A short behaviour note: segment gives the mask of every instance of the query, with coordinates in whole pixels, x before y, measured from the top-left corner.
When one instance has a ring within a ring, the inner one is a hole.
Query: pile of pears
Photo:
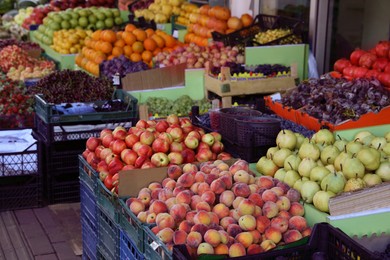
[[[361,131],[355,134],[353,140],[347,140],[335,135],[327,129],[321,129],[309,139],[298,133],[288,130],[281,130],[278,134],[276,140],[277,146],[269,148],[265,156],[261,157],[255,166],[259,173],[279,179],[300,192],[302,199],[305,203],[312,203],[319,211],[329,212],[329,199],[343,192],[351,192],[376,185],[390,180],[390,131],[383,136],[376,136],[368,131]]]

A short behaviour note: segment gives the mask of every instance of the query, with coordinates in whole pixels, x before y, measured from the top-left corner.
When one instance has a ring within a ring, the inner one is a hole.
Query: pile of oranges
[[[143,61],[151,67],[152,65],[152,58],[162,51],[166,51],[170,52],[183,44],[170,35],[160,30],[146,29],[141,29],[132,24],[126,25],[125,30],[116,32],[111,30],[98,30],[92,33],[91,37],[84,38],[84,46],[81,51],[76,57],[76,64],[80,67],[95,75],[99,75],[99,64],[105,60],[109,60],[123,55],[135,62]]]

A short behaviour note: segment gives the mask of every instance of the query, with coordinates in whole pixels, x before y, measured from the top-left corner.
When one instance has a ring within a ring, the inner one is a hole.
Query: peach
[[[294,229],[291,229],[287,231],[283,234],[283,239],[286,244],[289,243],[294,242],[299,240],[303,237],[301,233],[299,231]]]
[[[198,192],[198,188],[200,184],[200,182],[195,182],[190,188],[190,189],[193,194],[197,194]]]
[[[256,184],[261,188],[270,189],[275,186],[274,179],[270,176],[261,176],[256,180]]]
[[[221,219],[225,217],[229,216],[230,211],[228,207],[225,204],[221,203],[217,203],[212,209],[212,213],[213,211],[216,215],[217,213],[218,218]]]
[[[246,250],[244,246],[240,243],[233,243],[229,248],[229,257],[234,257],[245,256],[246,254]]]
[[[254,184],[250,184],[248,185],[251,192],[251,194],[256,193],[258,193],[260,191],[260,187],[259,189],[258,185],[253,183]]]
[[[217,168],[221,170],[222,171],[228,171],[229,169],[229,165],[227,163],[223,162],[217,164]]]
[[[141,212],[145,210],[145,205],[146,204],[142,203],[141,199],[136,199],[132,201],[129,208],[130,208],[131,212],[135,214],[136,215],[137,215]]]
[[[231,224],[237,224],[237,221],[232,217],[228,216],[223,218],[220,220],[220,224],[226,231],[227,229],[227,227]]]
[[[265,231],[265,237],[267,240],[271,240],[276,244],[280,242],[282,238],[282,234],[279,229],[278,229],[274,227],[270,226]]]
[[[148,206],[151,200],[151,193],[143,192],[141,194],[140,192],[137,198],[140,199],[143,204],[145,204],[145,206]]]
[[[209,244],[213,246],[214,247],[218,246],[221,242],[221,237],[220,233],[216,230],[212,229],[208,229],[204,235],[204,241]]]
[[[141,189],[138,193],[138,195],[145,193],[149,193],[150,195],[151,191],[149,188],[144,187],[144,188]]]
[[[151,231],[156,235],[157,235],[157,233],[161,230],[156,226],[155,225],[152,229],[151,227]]]
[[[204,201],[200,201],[200,202],[196,204],[196,210],[199,211],[201,210],[209,212],[211,211],[211,207],[209,203],[208,205],[208,203]]]
[[[208,183],[204,182],[203,182],[199,184],[198,189],[198,195],[200,195],[201,196],[204,192],[212,190],[210,189],[210,185]]]
[[[161,183],[157,182],[151,182],[148,187],[150,190],[151,191],[152,191],[158,188],[162,188],[162,187]]]
[[[290,207],[289,212],[292,216],[303,216],[305,212],[304,207],[303,205],[298,202],[292,202]]]
[[[173,191],[173,196],[174,196],[176,197],[178,193],[182,192],[180,191],[188,190],[188,189],[182,186],[178,186],[174,188]]]
[[[247,249],[247,255],[253,255],[258,254],[264,252],[264,249],[258,244],[254,244],[250,245]]]
[[[256,229],[256,218],[254,216],[250,215],[244,215],[239,218],[238,223],[242,230],[247,231],[251,231]]]
[[[198,195],[193,195],[191,198],[191,200],[190,205],[191,209],[195,210],[196,209],[196,205],[202,201],[201,197]]]
[[[248,231],[249,232],[252,234],[253,238],[253,243],[255,244],[259,244],[262,240],[262,236],[259,231],[255,229],[256,230]]]
[[[269,227],[271,222],[270,219],[265,216],[258,216],[256,219],[256,230],[258,230],[262,235],[268,227]]]
[[[299,191],[293,188],[291,188],[287,191],[286,196],[290,201],[291,202],[299,202],[301,197]]]
[[[194,223],[197,224],[202,224],[209,225],[211,222],[211,218],[209,213],[208,215],[208,212],[203,210],[199,210],[195,216],[194,217]]]
[[[152,202],[149,208],[149,212],[151,213],[155,213],[156,215],[162,213],[168,212],[168,208],[164,201],[158,200],[156,200]]]
[[[207,175],[201,171],[197,171],[194,178],[195,178],[195,182],[203,182],[205,181],[205,177]]]
[[[146,223],[147,215],[148,217],[148,212],[146,211],[142,211],[138,213],[137,217],[142,223]]]
[[[151,224],[155,223],[156,221],[156,213],[149,213],[146,220],[146,223]]]
[[[231,209],[229,215],[230,216],[236,220],[238,224],[238,221],[241,216],[238,211],[237,209]]]
[[[179,180],[178,179],[182,174],[183,172],[180,166],[176,165],[171,165],[169,166],[168,167],[167,172],[167,176],[175,180]]]
[[[222,203],[228,207],[232,206],[232,204],[235,198],[235,196],[233,192],[229,190],[226,190],[220,194],[219,199],[220,203]]]
[[[198,170],[198,169],[197,165],[196,165],[192,163],[186,163],[183,167],[182,172],[183,170],[183,173],[193,172],[197,172]]]
[[[189,172],[185,173],[183,173],[177,180],[177,185],[180,186],[187,187],[185,188],[189,188],[191,187],[194,182],[195,184],[195,178],[193,174]]]
[[[263,196],[258,193],[253,193],[249,195],[248,199],[252,201],[256,206],[262,207],[264,204],[264,202],[262,198],[262,197]]]
[[[223,244],[227,244],[229,241],[229,237],[230,237],[228,233],[224,230],[218,230],[219,234],[220,232],[221,242]]]
[[[235,173],[239,170],[244,170],[248,172],[249,170],[249,163],[244,160],[239,160],[234,163],[234,164],[229,167],[229,171],[234,174]]]
[[[305,218],[301,216],[293,216],[289,219],[288,224],[289,229],[295,229],[301,232],[307,228],[307,222]]]
[[[188,234],[189,232],[190,234],[191,229],[193,225],[194,224],[192,224],[187,220],[183,220],[185,221],[181,221],[178,227],[178,230],[182,230]]]
[[[198,255],[207,254],[214,254],[214,250],[213,246],[207,243],[202,243],[198,246],[197,253]]]
[[[225,244],[220,244],[214,248],[214,254],[217,255],[228,255],[229,251],[229,247]]]
[[[287,219],[288,219],[292,216],[289,212],[284,210],[280,210],[277,216],[283,217]]]
[[[191,202],[191,198],[193,194],[188,190],[184,190],[180,192],[176,195],[176,199],[177,203],[181,203],[190,204]]]
[[[219,178],[220,177],[216,174],[213,174],[209,173],[211,174],[206,174],[205,177],[205,182],[210,185],[211,185],[211,183],[215,180]]]
[[[251,214],[255,217],[261,216],[262,215],[262,211],[261,207],[260,207],[256,205],[255,206],[255,210],[253,214]]]
[[[195,224],[194,222],[194,218],[197,213],[197,211],[196,210],[192,210],[188,212],[187,212],[186,216],[186,220],[191,224],[193,225]]]
[[[168,199],[165,201],[166,206],[167,205],[169,211],[171,209],[173,205],[177,204],[176,198],[174,197],[172,197]]]
[[[176,245],[181,244],[185,244],[187,239],[187,233],[185,231],[181,230],[176,230],[173,235],[173,243]]]
[[[162,187],[170,190],[173,191],[176,186],[177,186],[177,182],[175,180],[171,179],[164,184],[166,185],[162,185],[164,186]]]
[[[279,209],[276,203],[271,201],[266,201],[262,209],[263,215],[269,218],[273,218],[274,217],[279,213]]]
[[[240,243],[246,248],[248,248],[252,243],[253,245],[253,237],[251,233],[246,231],[244,232],[242,232],[236,235],[235,240],[235,241]]]
[[[213,174],[218,176],[219,178],[219,175],[221,171],[221,170],[216,167],[214,167],[210,172],[210,174]]]
[[[171,207],[169,214],[174,217],[173,218],[176,223],[178,223],[185,219],[187,211],[187,208],[182,204],[176,204]]]
[[[242,201],[246,198],[243,197],[235,197],[234,201],[233,201],[232,205],[234,209],[237,209],[239,205],[241,202]]]
[[[228,230],[226,230],[229,235],[233,237],[237,237],[235,236],[243,231],[242,230],[241,227],[237,224],[230,224],[227,229]]]
[[[158,199],[158,195],[161,189],[162,191],[162,188],[161,188],[157,188],[151,191],[151,198],[152,200],[156,200]]]
[[[302,236],[305,237],[310,236],[312,231],[311,227],[307,227],[306,229],[301,232]]]
[[[211,191],[205,191],[201,196],[202,201],[206,202],[210,205],[213,205],[216,199],[215,193],[214,192],[210,190]]]
[[[158,198],[158,200],[165,201],[170,198],[173,197],[173,191],[167,188],[163,188],[163,189],[159,191]]]
[[[279,196],[277,201],[276,202],[277,205],[279,209],[279,211],[284,210],[284,211],[288,211],[290,209],[291,203],[289,199],[285,196]]]
[[[210,218],[211,218],[211,222],[218,226],[219,226],[219,222],[220,220],[217,214],[213,212],[209,212]]]
[[[278,195],[272,190],[265,190],[262,194],[262,198],[264,202],[270,201],[275,202],[278,200]]]
[[[272,187],[270,190],[274,192],[276,192],[274,193],[278,196],[280,196],[284,195],[284,191],[281,187],[275,186],[276,187]]]
[[[164,228],[168,227],[173,229],[175,226],[175,221],[173,217],[168,213],[161,213],[156,216],[156,224],[160,229],[164,229]]]
[[[248,184],[250,185],[255,184],[255,176],[251,174],[249,176],[249,180]],[[256,187],[258,187],[257,184]]]
[[[200,171],[204,172],[206,174],[210,174],[212,170],[212,169],[216,168],[216,165],[215,165],[211,163],[207,163],[203,164],[202,162],[200,169]]]
[[[186,239],[186,243],[189,247],[193,248],[197,248],[202,241],[202,236],[199,232],[193,231],[189,232]]]
[[[255,209],[255,205],[251,200],[247,199],[243,199],[239,204],[237,208],[238,212],[241,216],[246,215],[252,215],[254,213]]]
[[[171,228],[167,227],[162,229],[157,233],[157,237],[164,243],[169,243],[173,241],[173,236],[174,232]]]
[[[170,181],[174,179],[168,177],[166,178],[164,178],[161,183],[162,187],[166,187],[166,184]]]
[[[287,184],[283,182],[279,181],[276,185],[278,187],[282,188],[283,192],[283,194],[287,194],[287,193],[290,188],[291,187]]]
[[[249,184],[250,176],[248,172],[244,170],[239,170],[234,173],[233,178],[235,182],[241,182],[247,184]]]
[[[232,190],[235,195],[236,196],[240,196],[245,198],[249,196],[251,193],[250,189],[248,185],[244,183],[242,183],[238,182],[240,183],[235,183],[232,188]]]
[[[289,220],[283,217],[277,216],[271,220],[271,227],[273,227],[277,229],[282,233],[283,233],[288,230],[289,224]]]
[[[224,181],[219,178],[219,179],[214,180],[210,185],[210,187],[211,191],[215,193],[216,194],[221,194],[222,192],[226,190],[226,185]]]
[[[220,175],[219,179],[220,179],[225,183],[227,191],[231,189],[233,185],[233,181],[232,177],[228,171],[227,174],[223,175],[221,175],[223,172]]]
[[[208,229],[209,229],[207,225],[203,224],[196,224],[191,228],[191,232],[194,231],[199,232],[201,235],[203,239],[203,237],[204,235]]]
[[[266,239],[267,240],[263,240],[260,245],[263,249],[264,251],[268,251],[276,247],[275,241],[274,243],[272,240]]]

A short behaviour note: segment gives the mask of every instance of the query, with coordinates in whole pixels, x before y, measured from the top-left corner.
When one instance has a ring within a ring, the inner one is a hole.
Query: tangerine
[[[111,43],[103,41],[100,44],[98,51],[99,50],[106,54],[110,54],[112,51],[112,47]]]
[[[108,42],[113,43],[117,40],[117,37],[115,32],[111,30],[104,30],[101,35],[101,39],[104,41]]]
[[[165,46],[165,42],[163,38],[159,35],[157,34],[153,34],[151,38],[155,41],[158,47],[159,48],[163,48]]]
[[[167,35],[163,36],[165,42],[165,46],[171,48],[175,46],[176,45],[176,41],[174,37],[170,35],[166,34]]]
[[[127,55],[128,59],[133,52],[132,47],[128,45],[125,45],[123,48],[123,50],[126,57]]]
[[[150,37],[155,33],[153,29],[149,28],[148,27],[145,31],[147,35],[148,39]]]
[[[151,61],[153,57],[153,55],[151,51],[147,50],[143,51],[141,56],[143,61],[147,63]]]
[[[123,48],[126,44],[126,42],[122,39],[117,40],[114,44],[114,46],[120,47]]]
[[[154,51],[154,49],[156,49],[158,47],[156,42],[152,39],[150,38],[148,38],[144,40],[143,44],[145,49],[149,51]]]
[[[131,32],[125,31],[124,33],[123,31],[122,37],[126,44],[128,45],[132,45],[136,40],[136,39],[135,35]]]
[[[98,30],[94,32],[93,32],[91,36],[93,40],[97,41],[101,39],[100,38],[102,30]]]
[[[138,53],[142,53],[144,51],[144,47],[142,43],[138,41],[137,41],[132,44],[132,48],[133,52]]]
[[[142,58],[141,54],[137,53],[132,53],[130,56],[130,60],[134,62],[138,62],[142,60]]]
[[[131,32],[136,29],[138,28],[133,24],[127,24],[125,28],[126,33],[127,32]]]
[[[160,48],[156,48],[153,52],[153,56],[155,56],[163,50]]]
[[[132,31],[135,36],[136,36],[137,40],[142,42],[143,41],[147,38],[147,35],[145,31],[141,29],[138,28]]]
[[[124,53],[123,49],[120,47],[117,46],[113,47],[112,51],[112,55],[116,56],[117,57],[118,57]]]

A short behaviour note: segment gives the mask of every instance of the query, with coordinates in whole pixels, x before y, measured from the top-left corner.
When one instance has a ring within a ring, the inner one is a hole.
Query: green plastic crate
[[[133,96],[127,92],[123,90],[115,90],[112,97],[114,99],[120,99],[126,103],[127,107],[125,111],[106,112],[102,112],[79,114],[72,114],[68,115],[60,114],[53,109],[55,104],[46,102],[43,95],[39,94],[35,95],[35,107],[36,115],[40,117],[44,122],[48,124],[55,123],[81,123],[97,121],[106,121],[110,120],[115,121],[130,119],[138,119],[138,110],[137,106],[138,100]],[[98,105],[102,104],[106,101],[96,101],[87,103],[94,103]]]
[[[116,224],[120,223],[119,222],[118,205],[118,197],[109,191],[105,186],[100,179],[97,179],[97,204],[100,209]]]
[[[143,243],[145,248],[144,253],[146,259],[154,259],[169,260],[173,259],[172,251],[168,249],[166,245],[154,234],[148,226],[144,226],[145,235]]]

